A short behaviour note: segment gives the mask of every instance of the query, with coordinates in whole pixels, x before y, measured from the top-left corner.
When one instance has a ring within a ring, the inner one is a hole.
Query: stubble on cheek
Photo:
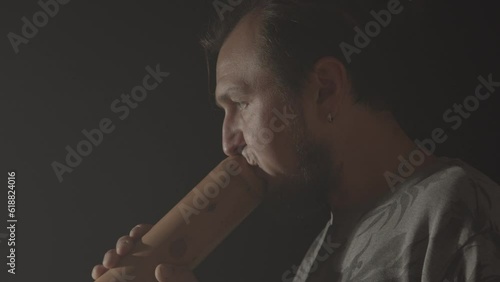
[[[284,224],[291,224],[310,219],[319,214],[328,210],[327,199],[326,195],[331,186],[328,173],[330,167],[329,154],[320,146],[308,138],[305,134],[305,128],[292,128],[293,134],[291,138],[293,138],[294,152],[296,161],[293,165],[293,169],[286,174],[281,176],[274,190],[278,191],[272,200],[273,210],[273,216],[280,222]]]
[[[266,97],[262,99],[254,106],[256,110],[249,115],[248,122],[247,138],[248,154],[253,156],[258,162],[259,166],[272,176],[277,176],[285,173],[291,160],[290,151],[294,150],[290,142],[290,131],[289,124],[283,121],[277,112],[282,112],[285,104],[272,97]],[[268,94],[272,96],[276,94]]]
[[[291,127],[293,137],[298,161],[297,166],[297,173],[293,177],[298,184],[298,193],[303,195],[307,194],[320,202],[325,201],[329,192],[336,188],[339,184],[342,167],[335,167],[335,161],[332,156],[331,152],[328,148],[327,144],[323,144],[318,140],[314,140],[306,125],[304,118],[301,114]]]

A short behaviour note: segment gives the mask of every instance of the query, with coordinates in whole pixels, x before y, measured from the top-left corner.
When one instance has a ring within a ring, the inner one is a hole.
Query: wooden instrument
[[[255,168],[249,165],[243,156],[233,156],[225,159],[216,167],[178,203],[145,234],[135,245],[129,254],[123,257],[115,268],[109,270],[95,281],[98,282],[122,282],[126,281],[147,282],[156,282],[154,271],[158,264],[165,263],[186,267],[193,269],[213,251],[233,229],[241,223],[261,202],[265,193],[265,181],[255,173]]]

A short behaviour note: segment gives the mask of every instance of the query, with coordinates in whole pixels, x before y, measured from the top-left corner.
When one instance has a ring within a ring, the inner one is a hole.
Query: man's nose
[[[243,135],[242,131],[236,127],[232,123],[225,119],[224,122],[222,132],[223,136],[222,137],[223,149],[224,153],[228,156],[241,155],[242,150],[246,145]]]

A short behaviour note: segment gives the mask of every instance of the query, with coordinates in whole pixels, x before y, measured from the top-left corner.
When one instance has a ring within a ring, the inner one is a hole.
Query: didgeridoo
[[[100,282],[156,282],[154,274],[156,266],[161,263],[165,263],[188,268],[192,270],[214,250],[234,228],[240,224],[261,202],[265,192],[265,184],[263,179],[256,174],[254,168],[250,166],[242,156],[233,156],[224,160],[216,167],[178,203],[145,234],[142,239],[137,241],[130,253],[122,258],[117,266],[109,270],[95,281]]]

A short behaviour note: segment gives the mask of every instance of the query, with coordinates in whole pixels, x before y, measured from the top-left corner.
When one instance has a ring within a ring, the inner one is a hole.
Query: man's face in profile
[[[258,52],[258,18],[252,13],[242,19],[227,39],[221,48],[217,62],[216,75],[216,102],[226,111],[222,129],[223,137],[223,151],[229,156],[241,153],[251,165],[258,166],[267,179],[270,186],[284,194],[294,191],[322,197],[336,175],[332,175],[332,166],[331,155],[326,148],[310,129],[311,127],[308,117],[311,112],[301,98],[291,99],[284,99],[274,74],[262,65]],[[313,188],[315,193],[310,193]]]

